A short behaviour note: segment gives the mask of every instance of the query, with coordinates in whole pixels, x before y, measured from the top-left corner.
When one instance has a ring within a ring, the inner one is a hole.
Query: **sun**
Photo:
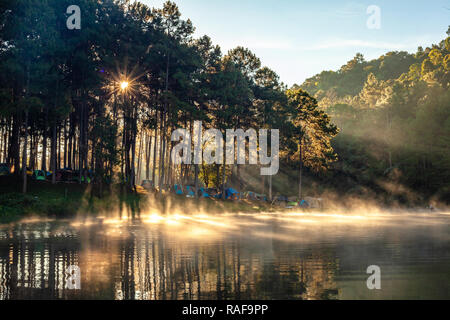
[[[122,90],[124,90],[128,88],[129,84],[127,81],[124,81],[120,83],[120,86]]]
[[[142,89],[142,85],[139,80],[141,77],[145,76],[145,73],[137,73],[138,69],[138,66],[133,67],[132,71],[128,72],[126,67],[122,69],[117,66],[117,71],[104,72],[105,78],[103,89],[109,93],[110,97],[116,96],[116,94],[125,96],[136,96]]]

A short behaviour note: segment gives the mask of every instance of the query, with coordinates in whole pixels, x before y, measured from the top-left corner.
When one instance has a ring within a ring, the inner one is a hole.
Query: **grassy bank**
[[[21,181],[13,177],[0,177],[0,222],[6,222],[16,220],[31,215],[37,215],[57,217],[67,217],[75,215],[81,210],[88,211],[94,211],[99,208],[108,209],[109,204],[108,199],[101,199],[92,195],[91,186],[75,184],[59,184],[53,185],[47,182],[28,181],[28,194],[22,194],[21,189],[22,185]]]
[[[85,214],[94,215],[121,212],[125,214],[136,215],[150,211],[165,214],[173,211],[218,213],[225,212],[256,212],[272,210],[269,204],[261,202],[237,201],[227,201],[208,199],[195,200],[171,194],[161,195],[149,193],[139,187],[137,193],[127,191],[125,187],[118,185],[112,186],[110,190],[105,190],[102,197],[99,197],[98,190],[91,185],[69,184],[59,184],[53,185],[48,182],[29,181],[27,194],[21,194],[21,181],[13,177],[0,177],[0,223],[6,223],[18,220],[28,216],[35,215],[48,217],[65,218],[72,217],[78,214]]]

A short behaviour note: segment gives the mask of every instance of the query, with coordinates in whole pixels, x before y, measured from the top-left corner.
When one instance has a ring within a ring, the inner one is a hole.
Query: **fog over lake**
[[[223,214],[219,215],[174,213],[169,215],[149,214],[68,220],[29,220],[0,227],[0,299],[145,299],[149,300],[202,299],[444,299],[450,298],[450,215],[443,213],[307,213],[282,213],[240,214]],[[368,290],[366,283],[369,276],[366,271],[371,264],[381,267],[381,290]],[[79,266],[81,276],[81,290],[66,289],[67,267]]]

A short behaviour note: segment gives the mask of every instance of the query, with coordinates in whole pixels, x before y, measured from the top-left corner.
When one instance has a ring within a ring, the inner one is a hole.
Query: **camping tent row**
[[[68,169],[60,169],[56,171],[55,178],[57,182],[79,182],[79,171],[75,171]],[[37,170],[33,170],[27,167],[26,172],[29,177],[34,180],[39,181],[44,181],[52,179],[52,171]],[[81,182],[85,182],[90,183],[93,178],[93,172],[90,170],[88,170],[85,175],[82,175]],[[9,167],[5,164],[0,164],[0,176],[5,175],[10,175],[11,173]]]
[[[268,201],[268,197],[267,196],[263,194],[259,194],[254,192],[249,191],[244,193],[244,198],[249,200],[258,201]]]
[[[55,181],[60,182],[68,182],[66,183],[73,182],[78,183],[80,179],[79,176],[79,171],[75,171],[68,169],[61,169],[56,171]],[[93,172],[89,169],[86,173],[81,175],[81,182],[84,183],[91,183],[92,178],[93,176]],[[35,170],[33,176],[36,180],[46,180],[43,177],[45,173],[41,170]],[[52,172],[46,172],[46,178],[50,180],[52,179]]]
[[[225,191],[225,198],[228,200],[239,200],[246,199],[256,201],[268,201],[267,195],[257,193],[249,191],[244,193],[240,193],[240,192],[232,188],[226,188]],[[215,198],[220,199],[223,197],[223,193],[219,190],[210,188],[209,189],[201,188],[199,190],[199,198]],[[174,192],[178,195],[186,195],[186,197],[195,198],[195,187],[191,186],[187,186],[183,188],[183,187],[179,185],[174,185]]]
[[[175,194],[180,195],[184,195],[189,198],[195,198],[195,187],[189,186],[184,187],[179,184],[174,185],[174,190]],[[214,198],[221,199],[223,195],[222,193],[215,189],[210,188],[210,189],[203,188],[199,188],[199,198]],[[225,198],[228,200],[240,200],[240,193],[233,188],[229,188],[225,190]]]
[[[293,197],[279,196],[274,199],[273,204],[278,204],[276,205],[284,206],[287,208],[294,208],[298,207],[306,209],[323,209],[324,205],[323,204],[323,199],[319,198],[307,197],[305,197],[305,199],[299,201],[298,198]]]

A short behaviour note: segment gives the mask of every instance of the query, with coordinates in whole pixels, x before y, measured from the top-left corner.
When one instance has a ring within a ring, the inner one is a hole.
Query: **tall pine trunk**
[[[52,184],[56,184],[56,154],[57,134],[57,122],[56,118],[52,121],[54,121],[52,129],[51,150],[51,162],[52,180]],[[57,102],[58,86],[58,79],[56,82],[56,89],[54,105],[55,109],[57,108],[58,100]]]
[[[156,174],[156,168],[157,150],[157,146],[158,142],[157,137],[157,125],[155,128],[154,139],[153,158],[152,178],[152,186],[155,187],[156,187],[156,180],[155,182]]]
[[[147,148],[146,153],[146,179],[147,181],[150,180],[150,162],[151,158],[152,142],[153,136],[152,138],[151,134],[147,134],[146,137],[147,137],[146,144]]]
[[[24,125],[25,133],[23,146],[22,163],[23,185],[22,192],[25,194],[27,191],[27,168],[26,170],[27,164],[27,153],[28,131],[28,122],[29,112],[28,107],[30,106],[27,106],[25,112],[25,118]],[[27,67],[27,71],[26,98],[30,97],[29,96],[30,78],[30,63],[28,60]]]
[[[51,149],[51,162],[52,180],[52,184],[55,184],[56,182],[56,145],[57,137],[56,139],[57,134],[56,129],[56,123],[54,123],[52,129]]]
[[[303,197],[302,189],[302,185],[303,167],[303,145],[302,138],[300,139],[299,150],[300,163],[299,166],[299,183],[298,187],[299,191],[298,198],[299,196],[299,201],[301,201]]]
[[[45,108],[45,118],[44,122],[43,139],[42,157],[41,170],[43,170],[45,173],[47,170],[47,136],[48,116],[48,110],[49,109]]]
[[[272,192],[272,180],[273,176],[271,174],[269,177],[269,200],[271,203],[273,199]]]
[[[25,133],[23,146],[22,161],[22,167],[23,173],[22,171],[23,179],[23,185],[22,192],[25,194],[27,191],[27,168],[26,170],[27,164],[27,150],[28,130],[28,110],[25,110],[25,119],[24,123]]]

